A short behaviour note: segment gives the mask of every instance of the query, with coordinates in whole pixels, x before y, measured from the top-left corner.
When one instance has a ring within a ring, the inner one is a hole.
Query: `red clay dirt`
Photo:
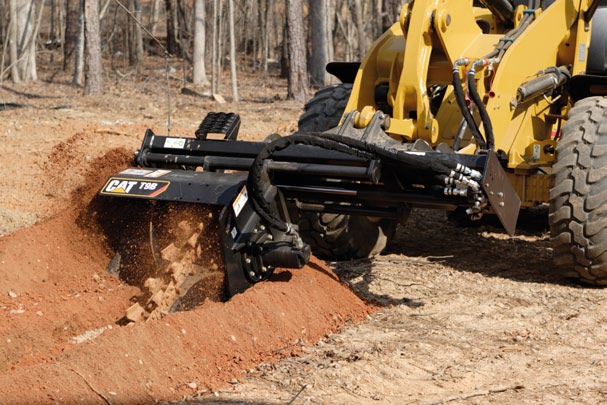
[[[101,237],[89,229],[78,226],[77,219],[96,190],[107,175],[126,166],[131,154],[125,149],[115,149],[91,162],[83,175],[84,185],[75,189],[70,207],[49,219],[0,239],[0,347],[0,397],[4,403],[82,403],[138,403],[159,400],[175,400],[203,389],[217,388],[235,379],[242,379],[247,370],[262,361],[267,363],[299,352],[302,345],[318,341],[321,337],[351,321],[357,321],[369,314],[370,308],[355,295],[321,262],[314,260],[305,269],[294,271],[277,271],[272,281],[261,283],[226,303],[207,302],[192,311],[171,314],[162,320],[120,327],[114,324],[131,304],[130,299],[139,293],[138,289],[124,284],[104,271],[111,257]],[[54,160],[52,152],[49,161],[59,175],[70,160]]]

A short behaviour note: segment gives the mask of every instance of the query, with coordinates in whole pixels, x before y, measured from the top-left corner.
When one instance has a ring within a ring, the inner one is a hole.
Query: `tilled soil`
[[[116,322],[141,292],[105,272],[111,256],[103,237],[82,224],[82,213],[107,174],[127,164],[147,126],[165,134],[164,89],[153,85],[157,69],[149,67],[146,80],[115,80],[102,97],[86,98],[67,84],[37,84],[1,90],[4,101],[32,105],[21,109],[0,111],[0,162],[0,318],[0,403],[146,403],[184,400],[207,403],[424,403],[603,403],[607,398],[607,335],[604,324],[607,314],[603,290],[576,285],[554,274],[544,212],[521,218],[519,236],[509,237],[491,223],[475,228],[463,228],[447,222],[442,212],[414,211],[405,227],[400,227],[389,251],[373,260],[325,264],[315,260],[302,271],[283,271],[226,303],[207,302],[192,311],[171,314],[160,320],[120,327]],[[241,111],[244,139],[263,139],[269,132],[289,133],[302,109],[296,104],[274,101],[286,92],[280,79],[266,85],[249,76],[240,84],[244,103],[219,105],[207,98],[175,95],[172,134],[191,135],[206,111]]]
[[[257,367],[257,375],[220,396],[222,401],[242,401],[273,403],[285,403],[296,397],[295,403],[393,403],[397,404],[484,403],[515,404],[527,403],[590,404],[604,403],[607,398],[607,346],[605,292],[601,289],[579,286],[553,274],[548,237],[544,231],[545,213],[525,218],[519,236],[509,237],[493,226],[477,228],[459,228],[447,222],[441,213],[421,210],[413,213],[405,229],[400,228],[391,251],[373,260],[332,264],[335,271],[360,297],[386,305],[365,322],[328,337],[312,347],[307,347],[301,356],[281,361],[278,365],[265,364]],[[199,398],[202,403],[215,403],[213,399]]]
[[[203,389],[212,389],[242,378],[246,371],[258,363],[298,353],[304,345],[315,342],[323,336],[350,322],[357,322],[369,313],[370,308],[350,291],[324,264],[314,260],[305,268],[295,272],[277,271],[272,282],[263,283],[225,303],[206,302],[192,311],[173,314],[155,322],[119,327],[117,323],[139,290],[123,283],[104,271],[111,258],[103,237],[88,226],[81,226],[88,211],[78,203],[91,197],[92,183],[76,188],[70,208],[36,224],[3,237],[0,241],[0,309],[5,320],[0,327],[2,366],[0,370],[0,398],[8,403],[58,402],[62,403],[106,401],[122,403],[173,399]],[[122,162],[120,151],[112,150],[91,164],[93,174],[85,174],[85,179],[96,179],[118,169],[98,162]]]

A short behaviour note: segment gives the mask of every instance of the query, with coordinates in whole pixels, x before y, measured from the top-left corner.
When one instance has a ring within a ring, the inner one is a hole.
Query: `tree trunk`
[[[308,95],[308,80],[307,76],[305,38],[302,18],[303,8],[301,0],[286,0],[288,35],[288,50],[289,64],[288,87],[288,99],[292,99],[304,103]]]
[[[149,30],[151,34],[155,36],[158,24],[159,17],[160,11],[160,0],[152,0],[152,7],[150,19],[148,26],[148,30]]]
[[[176,21],[176,8],[173,0],[165,0],[166,14],[167,45],[167,50],[170,54],[175,56],[179,54],[179,46],[177,41],[176,28],[177,30]]]
[[[327,0],[327,9],[326,14],[327,24],[326,28],[327,48],[327,58],[329,62],[334,61],[334,36],[335,24],[336,4],[336,0]],[[333,80],[331,75],[328,75],[330,83]]]
[[[56,0],[51,0],[51,17],[49,35],[49,46],[51,51],[50,56],[49,62],[52,66],[54,64],[54,60],[56,37],[55,33],[56,29]]]
[[[6,8],[8,5],[4,1],[0,1],[0,16],[3,16],[0,19],[0,43],[4,44],[8,44],[8,40],[7,35],[8,35],[7,28],[7,24],[10,24],[10,10],[7,15]],[[3,48],[3,54],[6,49],[6,45]],[[1,76],[0,79],[1,81]]]
[[[373,40],[377,39],[383,32],[383,18],[381,18],[383,10],[383,0],[374,0],[373,5],[373,11],[376,17],[372,25],[373,29]]]
[[[10,18],[10,32],[9,34],[10,38],[9,49],[11,78],[14,83],[21,83],[21,75],[20,75],[17,62],[19,58],[18,45],[19,40],[19,36],[17,20],[17,6],[14,0],[9,0]]]
[[[288,25],[288,21],[285,22],[283,29],[281,46],[280,63],[280,78],[288,78],[289,74],[289,59],[288,55],[289,51],[289,46],[287,38]]]
[[[328,82],[329,78],[325,68],[329,60],[329,50],[330,38],[328,9],[330,0],[310,0],[310,10],[309,29],[311,38],[310,57],[309,63],[310,71],[311,84],[318,87],[324,87]]]
[[[264,45],[266,40],[267,34],[265,29],[266,25],[265,21],[266,11],[268,0],[259,0],[257,3],[257,28],[254,32],[253,39],[253,65],[255,69],[260,65],[263,67],[265,63],[264,54]],[[265,73],[263,73],[263,74],[265,78]],[[258,52],[259,54],[259,60],[258,57]]]
[[[16,56],[13,60],[14,55],[11,51],[11,65],[16,67],[19,73],[12,77],[14,82],[27,81],[33,81],[37,80],[36,56],[36,40],[40,23],[44,1],[41,4],[41,12],[37,15],[36,13],[35,0],[11,0],[11,17],[15,17],[12,22],[16,29]]]
[[[274,0],[267,0],[266,8],[265,23],[264,31],[265,33],[263,47],[263,75],[264,79],[267,78],[268,72],[268,59],[270,56],[269,52],[270,46],[270,34],[272,25],[274,8]]]
[[[228,17],[230,44],[230,61],[231,71],[232,93],[232,102],[239,102],[239,98],[237,84],[236,60],[235,43],[234,20],[234,0],[228,0]]]
[[[353,44],[352,31],[351,24],[352,26],[351,14],[347,2],[341,2],[336,8],[336,13],[335,13],[337,25],[343,36],[345,41],[345,60],[350,62],[353,58]],[[342,16],[342,15],[345,15],[345,23]],[[344,5],[345,7],[345,13],[344,10]]]
[[[218,60],[218,48],[217,44],[218,30],[217,24],[218,25],[217,19],[218,15],[218,0],[213,0],[213,13],[212,36],[212,93],[216,94],[218,90]]]
[[[383,5],[384,9],[382,14],[383,18],[383,31],[386,31],[393,24],[398,21],[403,1],[399,0],[384,0]]]
[[[218,13],[218,57],[217,61],[218,67],[217,84],[217,93],[221,93],[222,76],[224,65],[225,58],[225,54],[224,21],[224,16],[223,12],[224,6],[224,0],[219,0]]]
[[[205,86],[209,84],[206,74],[205,59],[206,31],[206,11],[205,0],[195,0],[194,5],[194,26],[193,61],[193,84],[196,86]]]
[[[85,95],[92,95],[103,93],[102,59],[101,56],[101,43],[99,17],[99,0],[85,0],[84,9],[86,62],[86,72]]]
[[[143,61],[143,44],[141,26],[128,15],[130,40],[129,43],[129,65],[133,66],[137,66]],[[134,17],[140,22],[141,20],[141,0],[131,0],[129,5]]]
[[[78,17],[78,33],[75,44],[74,61],[74,70],[72,82],[73,86],[82,86],[84,82],[84,76],[85,58],[84,54],[85,48],[85,32],[84,9],[84,4],[85,0],[79,0],[80,5]]]
[[[80,30],[81,0],[66,0],[65,5],[65,18],[64,49],[64,56],[63,69],[66,70],[71,66],[74,61],[77,43]]]
[[[358,42],[358,57],[361,61],[366,52],[366,36],[364,27],[363,12],[363,8],[361,0],[354,0],[354,15],[356,28],[357,32]]]

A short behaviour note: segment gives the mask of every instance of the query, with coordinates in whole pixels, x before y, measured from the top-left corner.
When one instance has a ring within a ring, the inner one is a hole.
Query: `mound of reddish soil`
[[[278,270],[273,281],[261,283],[226,303],[207,302],[192,311],[172,314],[162,320],[120,327],[114,324],[131,304],[130,298],[138,294],[138,290],[105,273],[105,268],[110,259],[99,235],[75,224],[77,217],[105,176],[125,163],[125,151],[112,151],[108,156],[92,163],[85,185],[75,193],[73,207],[48,220],[0,239],[0,397],[5,403],[77,402],[92,403],[97,402],[138,403],[156,400],[174,400],[203,388],[215,388],[240,376],[260,361],[269,362],[298,352],[302,344],[313,342],[351,320],[356,321],[365,316],[370,310],[320,262],[314,261],[306,268],[291,272]]]

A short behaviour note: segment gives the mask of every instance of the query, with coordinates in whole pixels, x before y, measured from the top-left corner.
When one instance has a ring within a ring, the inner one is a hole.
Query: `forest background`
[[[222,93],[238,103],[238,72],[246,70],[267,81],[272,68],[288,81],[288,99],[303,101],[307,98],[310,87],[323,87],[335,81],[324,70],[329,61],[360,61],[372,42],[398,18],[402,1],[396,0],[99,0],[0,0],[0,41],[2,48],[0,63],[0,81],[9,80],[17,84],[40,80],[52,83],[69,73],[72,85],[82,87],[84,94],[94,95],[104,92],[104,82],[113,75],[140,74],[147,57],[164,57],[167,73],[178,73],[168,66],[179,62],[184,88],[191,87],[202,89],[216,98],[223,99]],[[221,82],[225,72],[229,72],[230,84]]]

